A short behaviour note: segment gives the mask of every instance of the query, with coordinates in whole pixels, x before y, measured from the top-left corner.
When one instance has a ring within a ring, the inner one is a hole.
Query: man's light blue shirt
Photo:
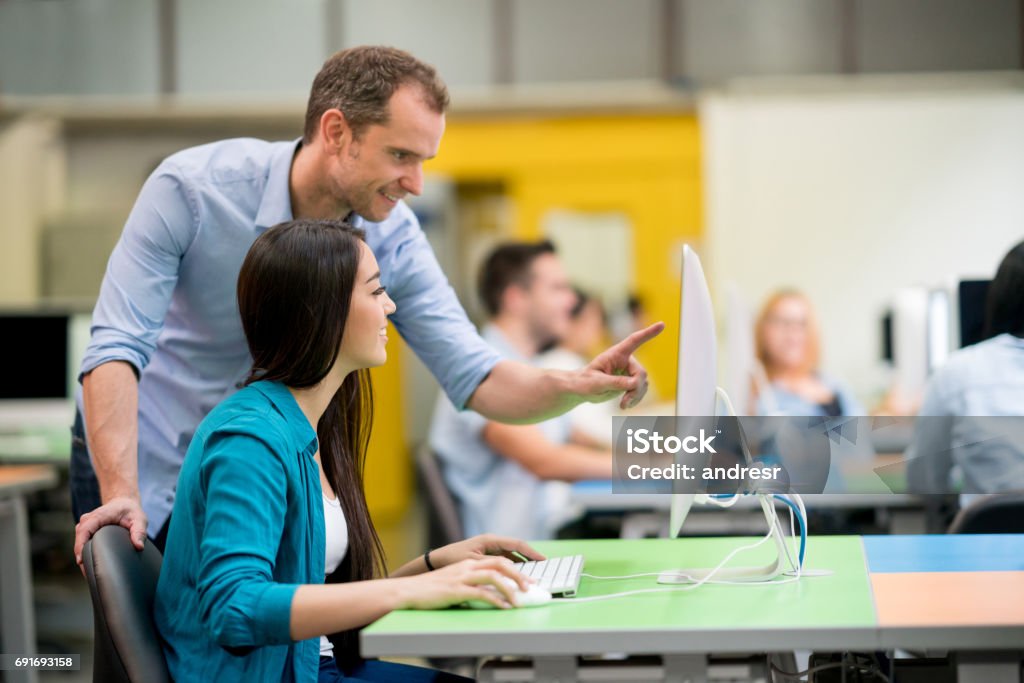
[[[315,455],[318,449],[317,435],[285,385],[263,380],[241,390],[215,408],[199,425],[183,466],[155,598],[154,615],[172,677],[178,681],[315,681],[319,658],[319,638],[293,642],[290,633],[292,600],[299,585],[324,583],[326,537],[320,477]]]
[[[80,368],[83,374],[109,361],[127,361],[139,371],[139,486],[151,536],[160,530],[172,507],[177,476],[196,427],[213,407],[234,391],[252,364],[237,309],[236,282],[243,259],[256,237],[268,228],[293,218],[289,187],[290,166],[299,142],[267,142],[249,138],[227,140],[184,150],[164,160],[146,181],[111,256],[93,315],[92,337]],[[436,377],[453,403],[461,409],[501,357],[479,337],[444,275],[413,212],[401,202],[386,220],[372,223],[354,215],[350,222],[363,229],[381,267],[382,279],[399,310],[391,318],[401,335]]]

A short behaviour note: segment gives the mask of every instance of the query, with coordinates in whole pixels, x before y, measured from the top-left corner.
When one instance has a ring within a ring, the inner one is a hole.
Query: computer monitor
[[[889,333],[889,343],[894,370],[894,390],[911,403],[916,403],[923,395],[928,377],[947,360],[950,352],[952,331],[950,295],[945,289],[931,289],[921,286],[905,288],[897,292],[892,309]]]
[[[699,256],[686,244],[683,249],[681,281],[676,403],[676,416],[681,418],[692,417],[697,418],[715,416],[716,390],[717,353],[714,315],[710,294]],[[678,535],[694,500],[694,494],[674,494],[670,511],[670,538]]]
[[[46,430],[68,430],[74,415],[74,394],[78,369],[89,335],[89,316],[63,311],[8,310],[0,312],[0,356],[8,360],[0,387],[0,433],[15,434]]]
[[[880,352],[881,360],[891,363],[894,363],[893,338],[893,312],[891,308],[887,308],[884,312],[880,320],[881,325],[880,336],[881,345]]]
[[[987,296],[992,280],[965,280],[958,283],[958,291],[959,343],[961,348],[977,343],[984,340],[986,307]]]
[[[899,393],[915,402],[922,396],[929,372],[929,291],[923,287],[908,287],[896,293],[893,309],[893,351],[895,388]]]
[[[715,324],[711,298],[699,257],[687,244],[683,250],[681,279],[676,406],[676,428],[679,433],[696,433],[694,425],[702,425],[717,414],[717,358]],[[776,558],[771,564],[761,567],[723,567],[715,574],[722,578],[741,581],[769,580],[781,572],[781,558],[788,552],[783,541],[783,533],[767,495],[757,494],[777,549]],[[673,493],[671,502],[669,538],[677,537],[697,497],[695,493]],[[681,569],[662,572],[657,581],[664,584],[691,583],[706,578],[711,570],[703,569]],[[749,462],[750,456],[740,429],[740,437],[745,455]]]
[[[752,388],[756,380],[759,391],[765,390],[758,374],[754,333],[754,314],[748,302],[732,282],[726,289],[726,337],[723,373],[726,379],[725,388],[739,415],[746,415],[750,411]]]
[[[944,289],[934,289],[929,292],[928,297],[927,337],[928,349],[928,373],[932,373],[946,362],[950,351],[951,324],[950,315],[950,298],[948,292]]]

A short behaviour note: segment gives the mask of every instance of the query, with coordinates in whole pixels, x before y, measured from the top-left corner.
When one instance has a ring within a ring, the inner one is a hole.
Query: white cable
[[[580,598],[555,598],[553,602],[569,604],[584,602],[591,602],[640,594],[687,591],[695,589],[704,584],[717,585],[749,586],[764,585],[780,585],[798,581],[800,577],[790,577],[779,580],[741,581],[715,580],[704,580],[698,583],[679,586],[660,588],[648,588],[590,597]]]
[[[793,575],[799,577],[803,568],[799,558],[799,544],[796,549],[791,549],[788,541],[784,537],[783,544],[791,569],[784,574]],[[799,543],[799,539],[796,538],[795,523],[795,515],[793,506],[785,505],[789,513],[790,529],[790,541],[795,540]],[[785,500],[790,500],[792,499],[783,494],[774,494]],[[791,552],[796,552],[796,559],[795,561]],[[806,525],[805,518],[802,523]]]
[[[797,572],[797,578],[799,578],[799,564],[798,559],[794,559],[793,555],[782,530],[781,526],[778,522],[774,498],[768,497],[768,507],[771,511],[770,520],[770,533],[776,531],[781,535],[780,541],[791,569]],[[792,513],[792,508],[787,507]]]
[[[719,564],[712,568],[704,578],[687,588],[695,588],[708,582],[712,579],[714,575],[738,553],[747,550],[755,549],[771,538],[771,530],[769,533],[754,543],[739,547],[730,552]],[[636,578],[644,576],[659,576],[670,572],[668,571],[653,573],[648,573],[610,577],[596,576],[588,574],[582,574],[589,578],[598,579],[613,579]],[[678,576],[682,576],[697,581],[685,574],[678,574]]]
[[[801,568],[799,575],[793,571],[784,572],[784,575],[799,578],[810,578],[830,576],[834,574],[834,572],[830,570],[820,569],[805,569]]]
[[[783,539],[783,543],[787,550],[787,557],[791,560],[791,565],[795,571],[796,578],[800,577],[802,569],[802,564],[799,557],[799,545],[795,550],[797,557],[797,562],[792,565],[792,557],[789,556],[789,542],[796,540],[799,544],[799,539],[796,538],[795,525],[795,515],[793,506],[785,505],[789,513],[790,531],[790,540]],[[786,572],[787,576],[790,573]]]
[[[683,573],[682,572],[675,575],[684,577],[697,582],[687,588],[696,588],[711,580],[715,574],[740,552],[754,549],[765,543],[771,537],[774,530],[770,528],[769,533],[756,542],[748,545],[737,548],[732,551],[717,565],[708,572],[703,579],[697,580],[693,577]],[[671,570],[662,573],[669,574]]]
[[[809,521],[805,506],[801,496],[796,493],[790,494],[791,499],[795,500],[800,510],[800,512],[804,522],[804,533],[808,540],[810,536],[808,526],[807,527]]]

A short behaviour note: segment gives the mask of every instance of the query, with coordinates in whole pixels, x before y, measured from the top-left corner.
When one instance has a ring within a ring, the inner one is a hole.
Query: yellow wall
[[[450,121],[438,156],[428,167],[430,171],[444,174],[458,181],[503,180],[512,201],[516,234],[525,238],[538,238],[542,217],[548,210],[557,208],[598,212],[617,211],[627,215],[634,228],[634,288],[643,298],[654,320],[664,320],[670,328],[641,352],[641,357],[659,390],[667,396],[674,396],[679,296],[678,249],[683,242],[699,239],[701,232],[700,152],[697,120],[693,114],[659,115],[583,116],[552,118]]]
[[[411,465],[412,459],[407,449],[401,410],[401,373],[399,341],[400,337],[394,327],[389,325],[388,359],[386,364],[371,370],[374,393],[374,420],[365,473],[365,488],[371,513],[377,525],[397,519],[406,510],[412,491],[413,474]]]
[[[678,312],[678,246],[701,237],[700,149],[696,117],[690,114],[463,119],[450,120],[437,158],[428,165],[428,172],[442,174],[460,182],[498,181],[507,188],[514,213],[516,236],[537,238],[543,214],[551,209],[625,213],[634,227],[635,289],[644,300],[653,319],[667,322],[668,330],[641,351],[640,358],[650,372],[656,386],[666,398],[674,395]],[[400,373],[397,347],[390,351],[388,365],[373,371],[378,402],[366,484],[371,506],[376,516],[402,512],[411,491],[412,476],[399,411]]]

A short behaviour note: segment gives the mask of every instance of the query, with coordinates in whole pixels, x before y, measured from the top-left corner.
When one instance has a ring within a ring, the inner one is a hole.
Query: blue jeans
[[[101,505],[100,489],[87,447],[82,416],[80,411],[76,411],[74,423],[71,429],[71,452],[69,470],[70,487],[73,517],[76,524],[80,521],[82,515],[93,510]]]
[[[426,668],[375,660],[365,660],[346,671],[340,671],[333,657],[320,657],[318,683],[472,683],[471,679]]]

